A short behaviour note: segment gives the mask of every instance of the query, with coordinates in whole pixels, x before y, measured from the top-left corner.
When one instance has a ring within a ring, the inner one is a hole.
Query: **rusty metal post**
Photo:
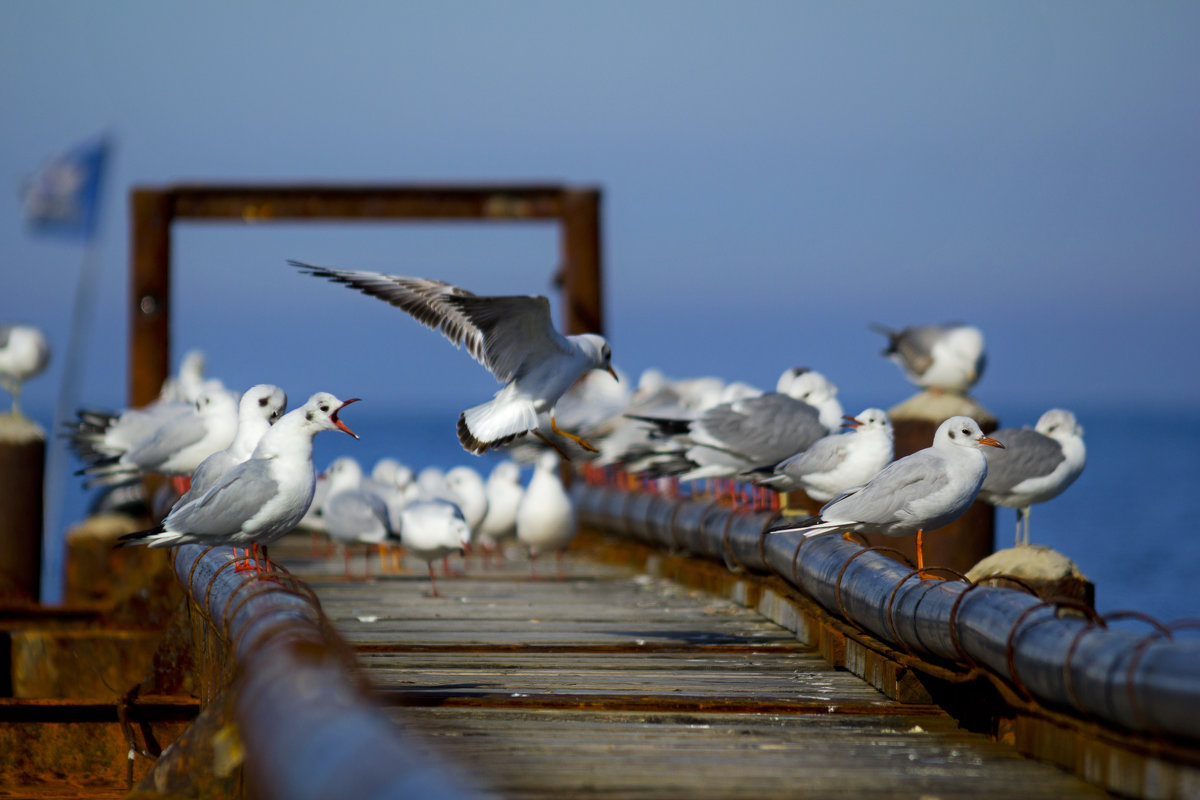
[[[562,234],[562,272],[564,296],[563,328],[567,334],[592,333],[603,333],[602,272],[600,192],[593,189],[565,190],[563,195]]]
[[[0,598],[36,602],[40,595],[43,518],[43,480],[45,460],[45,434],[38,425],[23,417],[0,414],[0,534],[4,538],[0,550]]]
[[[130,321],[129,380],[129,404],[136,407],[151,402],[158,394],[169,373],[170,343],[170,269],[172,197],[168,192],[135,188],[130,197],[131,236],[130,247],[130,284],[129,307]]]

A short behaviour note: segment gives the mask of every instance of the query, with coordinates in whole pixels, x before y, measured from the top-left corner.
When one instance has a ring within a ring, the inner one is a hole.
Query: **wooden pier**
[[[814,648],[802,646],[790,632],[738,603],[628,563],[633,554],[593,536],[566,559],[563,580],[555,580],[549,563],[538,564],[547,577],[534,581],[524,560],[485,570],[475,560],[468,575],[438,581],[445,598],[431,598],[422,566],[410,562],[410,574],[361,583],[329,578],[332,568],[294,557],[288,563],[296,574],[307,576],[334,626],[356,651],[364,672],[390,716],[421,737],[485,796],[506,797],[1006,797],[1037,798],[1100,797],[1104,793],[1057,769],[1019,756],[1012,748],[967,731],[937,705],[893,701],[848,672],[833,668]]]

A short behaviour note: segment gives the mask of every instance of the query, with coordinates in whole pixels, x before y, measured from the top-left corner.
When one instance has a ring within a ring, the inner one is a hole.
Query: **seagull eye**
[[[326,413],[328,412],[328,407],[327,405],[323,405],[319,407],[321,412]]]
[[[965,428],[961,430],[962,434],[968,436],[970,435],[968,429]]]
[[[263,397],[258,400],[259,407],[266,407],[269,402],[269,398]]]

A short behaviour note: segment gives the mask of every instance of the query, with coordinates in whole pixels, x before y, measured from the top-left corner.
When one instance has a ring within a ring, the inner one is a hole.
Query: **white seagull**
[[[987,460],[982,451],[984,446],[1004,448],[1000,442],[983,434],[978,424],[971,417],[955,416],[944,421],[935,432],[932,446],[892,462],[864,485],[846,492],[826,504],[815,517],[775,527],[770,532],[801,531],[808,537],[835,532],[876,532],[891,536],[917,535],[918,569],[923,569],[922,532],[946,525],[964,513],[974,500],[987,472]]]
[[[0,385],[12,395],[13,400],[11,413],[15,416],[20,416],[18,400],[22,383],[43,371],[48,364],[50,352],[45,336],[37,327],[20,324],[0,324]]]
[[[519,541],[529,549],[531,573],[536,578],[534,568],[537,557],[543,552],[556,552],[559,578],[562,577],[561,565],[562,555],[578,531],[577,519],[574,506],[562,483],[558,470],[560,461],[556,453],[547,451],[538,458],[534,472],[517,508],[516,523],[516,534]]]
[[[388,538],[394,538],[386,502],[382,497],[364,488],[362,468],[353,457],[345,456],[335,459],[326,471],[329,487],[322,508],[322,516],[327,534],[342,544],[345,561],[345,575],[349,580],[349,544],[356,543],[379,546],[382,565],[383,547]],[[369,553],[365,560],[365,568],[369,577]]]
[[[170,547],[187,543],[242,546],[253,545],[256,555],[261,546],[267,565],[266,546],[295,528],[308,509],[314,495],[315,475],[312,459],[313,437],[323,430],[339,430],[358,438],[338,417],[339,410],[358,399],[343,401],[331,394],[320,392],[311,396],[305,405],[286,414],[262,436],[250,459],[231,468],[205,495],[183,506],[177,504],[158,526],[121,537],[121,545],[142,544],[152,547]]]
[[[595,448],[579,437],[558,429],[552,410],[560,397],[580,376],[592,369],[602,369],[617,377],[611,366],[611,350],[604,338],[596,334],[562,335],[554,329],[546,296],[478,296],[456,286],[434,280],[314,266],[296,261],[288,262],[309,274],[341,283],[403,309],[428,328],[439,329],[446,338],[466,351],[504,384],[491,401],[462,411],[458,423],[458,437],[464,448],[478,455],[532,432],[553,445],[539,430],[538,414],[550,413],[551,430],[595,452]]]
[[[1029,545],[1029,506],[1047,501],[1059,495],[1077,479],[1086,465],[1086,449],[1082,436],[1084,431],[1070,411],[1053,408],[1041,415],[1034,429],[1020,428],[997,431],[994,435],[1006,442],[1007,449],[1002,452],[987,451],[988,472],[980,492],[980,498],[994,505],[1017,509],[1016,545]]]
[[[520,482],[520,468],[513,460],[503,460],[492,469],[485,484],[485,491],[487,499],[487,512],[476,533],[486,559],[492,550],[499,550],[504,540],[515,535],[517,510],[525,490]]]
[[[471,532],[458,506],[448,500],[438,499],[419,499],[408,504],[401,511],[401,543],[409,553],[426,562],[431,583],[431,596],[440,597],[435,580],[433,562],[457,552],[465,553],[469,546]]]
[[[286,393],[279,387],[268,384],[260,384],[252,387],[243,394],[239,403],[236,433],[232,442],[228,447],[205,458],[192,473],[189,488],[176,503],[181,506],[202,496],[213,487],[226,471],[249,458],[263,435],[282,415],[286,409],[287,401]]]
[[[205,458],[228,447],[233,441],[238,427],[239,401],[236,395],[224,389],[202,391],[191,412],[169,417],[165,423],[120,455],[98,460],[75,473],[87,476],[86,487],[103,486],[133,482],[146,473],[156,473],[183,478],[190,476]]]
[[[983,334],[977,327],[951,322],[945,325],[930,325],[907,327],[898,331],[876,324],[871,327],[889,338],[889,344],[882,354],[897,363],[910,381],[924,388],[962,394],[974,385],[982,375],[986,364]]]
[[[885,411],[868,407],[854,417],[845,416],[847,432],[825,436],[807,449],[777,464],[769,475],[753,474],[754,483],[782,493],[801,489],[813,500],[823,503],[852,488],[864,484],[880,471],[894,458],[894,429]]]

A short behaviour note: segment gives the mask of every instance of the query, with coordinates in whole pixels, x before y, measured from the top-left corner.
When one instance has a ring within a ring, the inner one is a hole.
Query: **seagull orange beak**
[[[844,422],[842,427],[855,429],[863,424],[863,423],[853,416],[845,415],[843,417]]]
[[[338,413],[349,404],[360,401],[360,398],[353,398],[343,402],[335,412],[331,415],[331,419],[338,428],[356,439],[360,438],[338,418]]]
[[[1006,449],[1004,445],[998,441],[988,436],[981,436],[977,441],[982,444],[1002,449]]]
[[[613,378],[619,382],[619,379],[614,369],[611,365],[605,365],[608,372]]]

